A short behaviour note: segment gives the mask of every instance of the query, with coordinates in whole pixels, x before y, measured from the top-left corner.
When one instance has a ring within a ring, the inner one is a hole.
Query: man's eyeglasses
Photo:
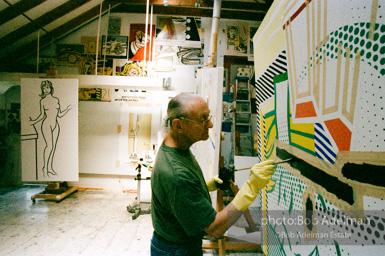
[[[206,117],[208,118],[202,121],[200,121],[189,119],[184,117],[180,117],[180,119],[189,121],[194,122],[200,124],[204,126],[208,126],[210,121],[212,118],[211,114],[210,116]]]

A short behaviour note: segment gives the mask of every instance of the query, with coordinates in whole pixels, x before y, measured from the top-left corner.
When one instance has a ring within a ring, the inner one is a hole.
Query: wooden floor
[[[153,230],[150,215],[141,215],[136,220],[132,220],[132,215],[126,210],[126,206],[135,202],[136,194],[124,193],[120,191],[92,190],[79,191],[72,194],[60,202],[38,199],[33,203],[31,199],[32,195],[42,192],[45,188],[41,186],[25,186],[15,189],[0,189],[0,255],[31,255],[35,256],[42,255],[56,256],[81,255],[113,255],[146,256],[150,255],[150,242]],[[246,253],[234,252],[227,255],[255,255],[255,253]],[[217,255],[217,251],[205,251],[205,256],[212,255]]]

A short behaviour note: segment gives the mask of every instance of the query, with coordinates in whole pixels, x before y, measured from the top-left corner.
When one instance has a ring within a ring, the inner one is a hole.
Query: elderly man
[[[215,179],[211,179],[206,183],[199,165],[190,150],[191,145],[200,140],[205,140],[209,138],[208,130],[213,127],[211,120],[210,111],[204,99],[198,96],[189,94],[180,94],[170,100],[168,105],[166,125],[167,131],[165,138],[158,152],[152,174],[151,182],[152,186],[152,217],[154,233],[151,243],[151,255],[203,255],[202,248],[202,238],[205,233],[210,234],[217,238],[221,238],[228,228],[235,223],[242,214],[255,199],[262,188],[267,184],[275,168],[272,161],[268,161],[255,165],[252,169],[249,179],[237,194],[233,200],[225,209],[218,213],[214,210],[209,194],[209,190],[215,190]]]

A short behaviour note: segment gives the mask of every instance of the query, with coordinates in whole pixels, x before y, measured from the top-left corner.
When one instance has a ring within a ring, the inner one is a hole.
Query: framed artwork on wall
[[[126,36],[102,36],[102,54],[100,55],[104,56],[104,55],[108,58],[127,58],[127,53],[128,37]]]
[[[82,55],[84,51],[84,45],[78,44],[58,44],[56,48],[56,52],[57,56],[58,64],[63,65],[71,65],[75,64],[79,61],[80,61]]]
[[[108,35],[113,35],[117,36],[120,35],[121,29],[121,18],[119,17],[111,17],[109,18],[108,27]]]
[[[96,55],[96,52],[101,52],[102,38],[99,38],[99,42],[97,45],[97,37],[81,37],[81,44],[85,45],[84,46],[84,54],[92,55]],[[98,45],[98,50],[96,50],[96,46]]]
[[[146,24],[130,24],[129,46],[128,53],[128,59],[131,61],[151,61],[152,59],[153,38],[155,37],[155,25],[149,26],[149,24],[146,30]],[[145,36],[147,32],[147,37]]]
[[[249,28],[248,24],[244,22],[226,22],[226,48],[225,53],[226,55],[241,56],[247,56],[247,48],[248,44],[249,36],[248,32]]]

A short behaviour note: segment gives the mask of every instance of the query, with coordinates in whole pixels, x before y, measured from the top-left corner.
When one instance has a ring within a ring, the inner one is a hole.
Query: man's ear
[[[181,120],[177,118],[176,118],[172,120],[172,126],[174,130],[180,133],[183,131]]]

